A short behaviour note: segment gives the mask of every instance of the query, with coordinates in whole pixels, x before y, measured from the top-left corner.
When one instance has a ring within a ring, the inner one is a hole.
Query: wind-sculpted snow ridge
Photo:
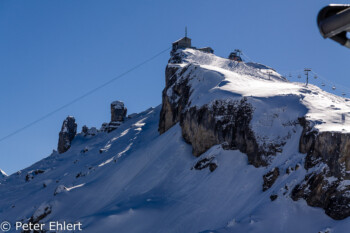
[[[163,101],[162,105],[128,117],[112,131],[84,129],[82,133],[78,133],[71,142],[69,150],[61,154],[55,151],[48,157],[0,181],[0,221],[6,220],[12,224],[11,232],[17,232],[14,227],[16,220],[25,223],[47,223],[54,221],[73,223],[81,223],[83,232],[126,232],[130,233],[149,232],[161,233],[166,232],[240,232],[303,233],[316,232],[341,233],[350,228],[350,219],[333,220],[348,217],[346,197],[349,187],[348,168],[347,133],[319,131],[340,123],[335,120],[331,122],[318,121],[315,113],[322,109],[320,102],[315,111],[309,98],[325,98],[325,102],[347,106],[345,100],[322,91],[312,86],[306,87],[301,84],[288,82],[270,68],[260,64],[235,62],[191,49],[178,51],[170,60],[166,70],[166,86],[163,92]],[[270,79],[266,73],[271,70]],[[329,110],[328,114],[336,114]]]

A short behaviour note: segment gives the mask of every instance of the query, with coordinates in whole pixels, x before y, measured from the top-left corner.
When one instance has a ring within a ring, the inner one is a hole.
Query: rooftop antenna
[[[187,39],[187,25],[185,28],[185,36]]]

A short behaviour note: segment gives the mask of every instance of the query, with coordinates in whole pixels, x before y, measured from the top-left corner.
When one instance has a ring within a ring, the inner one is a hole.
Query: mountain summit
[[[0,179],[4,178],[8,176],[4,171],[0,169]]]
[[[65,119],[61,132],[65,147],[31,166],[8,177],[0,185],[0,218],[10,222],[39,223],[62,220],[82,223],[83,232],[279,232],[343,232],[350,227],[350,175],[349,125],[350,105],[347,99],[330,94],[315,86],[290,82],[271,68],[261,64],[240,62],[216,56],[209,51],[190,48],[174,50],[166,68],[166,85],[162,94],[162,104],[138,114],[126,115],[127,111],[123,103],[118,101],[111,104],[111,123],[104,123],[101,129],[83,127],[83,132],[76,134],[76,123],[71,131],[65,129]],[[74,133],[64,138],[67,131]]]
[[[295,185],[285,184],[286,192],[292,190],[290,195],[293,200],[305,199],[309,205],[324,208],[329,216],[335,219],[342,219],[350,216],[350,209],[345,203],[350,202],[350,188],[348,184],[350,169],[350,121],[350,105],[349,100],[326,92],[315,86],[290,82],[277,73],[273,69],[260,64],[238,62],[218,57],[210,53],[204,53],[195,49],[177,50],[171,58],[166,70],[166,87],[163,92],[163,100],[159,130],[161,134],[178,122],[181,126],[183,138],[192,145],[194,155],[199,156],[213,146],[221,144],[224,149],[238,150],[248,155],[248,162],[256,167],[266,167],[272,170],[267,174],[275,174],[271,186],[280,174],[281,162],[289,165],[287,171],[303,164],[306,171],[303,181]],[[300,153],[307,154],[301,161],[289,162],[299,156],[290,155],[286,146],[295,136],[298,140],[293,147]]]

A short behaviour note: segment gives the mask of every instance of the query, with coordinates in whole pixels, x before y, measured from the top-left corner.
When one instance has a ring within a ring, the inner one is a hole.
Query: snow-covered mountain
[[[349,131],[350,104],[348,100],[323,91],[316,86],[290,82],[270,68],[261,64],[237,62],[193,49],[180,50],[173,53],[166,68],[166,86],[163,92],[163,100],[160,106],[126,117],[126,108],[119,102],[112,103],[111,109],[112,115],[110,124],[105,123],[101,129],[83,127],[83,132],[74,135],[76,130],[75,118],[69,117],[65,120],[60,135],[60,143],[64,148],[31,166],[0,181],[0,220],[6,220],[13,224],[17,221],[34,223],[55,221],[80,222],[84,232],[282,232],[345,232],[350,226],[350,206],[350,189],[349,172],[350,168]],[[16,232],[13,225],[11,232]]]
[[[6,178],[8,176],[4,171],[0,169],[0,179]]]

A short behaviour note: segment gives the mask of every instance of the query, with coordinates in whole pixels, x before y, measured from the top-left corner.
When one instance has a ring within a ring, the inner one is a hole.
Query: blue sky
[[[195,47],[211,46],[217,55],[225,57],[235,48],[240,48],[253,60],[270,66],[279,71],[292,71],[309,67],[333,82],[350,88],[349,65],[350,51],[329,40],[324,40],[320,35],[316,26],[317,12],[331,1],[275,0],[227,1],[194,0],[164,1],[66,0],[17,0],[15,1],[0,1],[0,105],[1,112],[0,125],[0,138],[16,130],[116,76],[170,46],[171,42],[183,37],[185,25]],[[169,53],[165,53],[146,65],[82,100],[12,137],[0,142],[0,168],[9,174],[19,170],[49,155],[57,145],[58,135],[63,119],[68,115],[76,116],[79,132],[83,125],[99,127],[110,119],[109,106],[113,100],[123,100],[131,113],[141,111],[161,103],[161,92],[164,86],[164,73]],[[340,1],[334,3],[346,3]]]

